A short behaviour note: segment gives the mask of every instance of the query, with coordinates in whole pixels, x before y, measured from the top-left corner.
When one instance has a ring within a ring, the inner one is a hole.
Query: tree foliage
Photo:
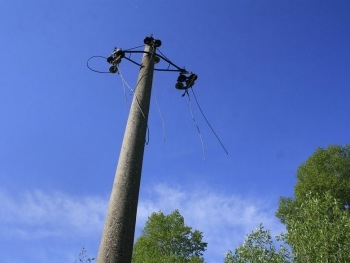
[[[278,250],[275,246],[276,240],[273,239],[269,230],[265,230],[263,226],[261,225],[247,236],[243,244],[236,248],[234,253],[230,251],[226,254],[224,262],[227,263],[286,263],[291,262],[291,256],[289,251],[286,246],[282,244]]]
[[[331,146],[326,149],[319,149],[304,163],[299,168],[297,174],[297,183],[295,187],[294,197],[282,197],[276,214],[286,226],[287,231],[286,240],[292,248],[295,258],[294,262],[350,262],[350,253],[347,251],[350,244],[350,213],[349,209],[350,199],[350,145],[345,146]]]
[[[333,197],[337,199],[340,207],[345,207],[350,205],[350,145],[342,146],[337,146],[333,145],[326,149],[320,148],[304,163],[300,165],[297,174],[297,183],[295,187],[294,198],[288,197],[281,197],[278,210],[276,214],[280,219],[282,223],[286,223],[284,218],[288,215],[292,215],[299,206],[303,203],[305,199],[316,196],[316,197],[324,195],[327,192]]]
[[[350,218],[349,211],[342,209],[339,200],[336,199],[327,191],[323,197],[308,196],[292,216],[288,215],[286,219],[288,231],[286,235],[286,240],[291,246],[295,255],[294,262],[298,263],[319,262],[350,262],[350,255],[349,251],[350,243]]]
[[[281,197],[276,215],[286,227],[287,232],[282,238],[291,247],[292,256],[284,246],[277,251],[268,231],[263,230],[262,226],[249,235],[243,245],[239,246],[233,254],[230,250],[225,259],[225,263],[286,262],[302,263],[325,262],[350,262],[350,255],[349,251],[350,243],[350,145],[340,146],[333,145],[325,149],[320,148],[304,163],[300,165],[297,174],[297,180],[293,197]]]
[[[132,262],[135,263],[167,263],[171,262],[184,263],[204,263],[203,254],[208,243],[202,242],[202,233],[197,230],[192,231],[191,227],[185,225],[184,220],[178,210],[176,210],[168,215],[164,215],[162,212],[154,213],[149,217],[146,223],[141,235],[137,240],[134,247]]]

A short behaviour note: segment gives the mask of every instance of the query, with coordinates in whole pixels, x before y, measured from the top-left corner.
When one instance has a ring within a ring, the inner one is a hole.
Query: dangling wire
[[[206,158],[204,145],[201,133],[199,128],[194,117],[193,111],[192,109],[192,105],[191,101],[190,96],[187,90],[186,90],[185,94],[187,94],[189,101],[190,108],[192,119],[194,123],[197,128],[199,135],[202,147],[203,154],[204,160],[205,162],[206,160]]]
[[[134,94],[134,91],[126,81],[123,76],[122,74],[119,74],[121,78],[123,83],[128,87],[131,92],[131,94]]]
[[[143,42],[146,44],[152,45],[153,49],[149,51],[145,51],[133,50],[144,46],[143,45],[128,49],[124,50],[119,49],[115,49],[110,57],[107,58],[103,56],[94,56],[90,57],[87,61],[87,67],[92,71],[99,73],[118,73],[122,81],[123,85],[124,96],[126,105],[127,105],[126,86],[128,87],[133,95],[135,95],[135,99],[139,109],[146,123],[147,131],[147,139],[145,143],[147,145],[149,142],[149,131],[148,120],[145,115],[142,109],[138,98],[134,90],[128,84],[119,70],[118,65],[121,58],[123,58],[139,66],[140,66],[140,72],[143,67],[148,66],[139,63],[131,59],[131,55],[140,53],[147,54],[149,58],[147,63],[153,63],[157,62],[161,59],[168,63],[168,68],[157,68],[153,67],[155,71],[159,71],[178,72],[183,75],[184,74],[191,74],[186,81],[186,86],[178,88],[186,91],[183,96],[187,94],[189,101],[191,113],[193,121],[197,128],[200,138],[203,150],[204,160],[206,160],[204,145],[201,133],[194,117],[192,107],[192,103],[188,92],[188,88],[191,88],[198,76],[187,70],[185,68],[181,68],[175,64],[164,55],[158,48],[161,44],[161,40],[154,40],[153,35]],[[89,61],[94,58],[102,58],[112,65],[110,68],[109,72],[96,70],[89,66]],[[210,128],[216,137],[227,154],[228,153],[224,146],[205,116],[201,108],[192,89],[192,91],[194,96],[198,107],[207,123]],[[166,136],[164,119],[160,110],[156,90],[155,93],[155,97],[158,111],[162,121],[164,142]],[[146,76],[147,72],[144,72],[142,76],[139,78],[135,88],[136,89],[141,80]],[[156,54],[157,49],[160,54]],[[124,55],[129,53],[129,57]],[[146,43],[150,41],[153,44]]]
[[[108,71],[109,72],[105,71],[99,71],[94,69],[90,67],[89,62],[91,59],[96,58],[102,58],[106,60],[107,58],[103,56],[91,56],[87,61],[87,66],[91,71],[99,73],[112,73]]]
[[[145,144],[147,145],[149,144],[149,140],[150,134],[148,123],[146,119],[145,115],[142,109],[138,99],[134,91],[126,81],[121,74],[119,74],[123,82],[130,90],[135,97],[138,107],[143,117],[146,122],[147,130],[147,138]]]
[[[197,105],[203,117],[212,131],[215,136],[221,145],[223,149],[226,153],[228,156],[228,151],[226,149],[218,136],[214,130],[204,114],[199,104],[195,94],[193,90],[193,88],[191,89]]]
[[[123,87],[123,91],[125,100],[126,108],[127,106],[127,100],[126,91],[125,87],[127,84],[124,78],[123,77],[121,72],[120,71],[119,69],[118,71],[118,75],[120,76],[122,83]]]
[[[163,130],[163,140],[165,143],[166,137],[165,124],[160,108],[158,103],[157,94],[156,87],[154,84],[155,97],[157,108],[162,122]]]

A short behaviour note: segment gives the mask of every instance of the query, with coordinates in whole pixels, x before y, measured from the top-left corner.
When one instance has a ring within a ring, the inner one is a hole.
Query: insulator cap
[[[119,49],[115,52],[115,56],[118,57],[123,58],[125,56],[125,52],[120,49]]]
[[[110,64],[112,64],[112,63],[114,59],[111,55],[110,57],[107,58],[107,62]]]
[[[182,82],[186,81],[187,77],[185,75],[181,74],[180,74],[177,80],[178,82]]]
[[[154,46],[156,47],[160,47],[162,43],[161,40],[157,40],[159,39],[155,40],[154,41]]]
[[[154,60],[155,64],[159,63],[160,62],[160,58],[157,56],[155,56]]]
[[[151,45],[153,41],[153,38],[151,37],[146,37],[144,40],[144,44]]]
[[[176,88],[177,89],[181,89],[179,90],[184,89],[184,84],[181,82],[177,82],[175,86]]]
[[[117,73],[118,71],[118,67],[115,65],[113,65],[109,67],[109,72],[112,73]]]
[[[198,77],[196,74],[191,74],[189,78],[194,81],[196,81]]]
[[[162,43],[161,40],[155,39],[154,40],[153,36],[149,37],[145,37],[144,42],[146,44],[151,46],[153,45],[155,47],[160,47]]]

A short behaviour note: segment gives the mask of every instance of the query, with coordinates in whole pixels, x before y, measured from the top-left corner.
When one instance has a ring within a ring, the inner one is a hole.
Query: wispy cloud
[[[243,198],[238,196],[219,193],[210,188],[186,189],[162,184],[158,184],[141,193],[138,210],[137,225],[137,233],[139,234],[147,219],[153,212],[162,211],[167,214],[178,208],[184,217],[186,224],[203,232],[204,236],[204,241],[208,242],[208,247],[205,255],[208,262],[221,262],[225,252],[230,249],[234,249],[237,244],[243,241],[245,235],[262,223],[276,234],[282,231],[282,227],[274,217],[275,206],[265,200],[253,198]],[[0,190],[0,238],[5,238],[15,243],[25,240],[33,240],[45,242],[48,238],[55,239],[58,244],[60,240],[65,240],[73,238],[82,240],[93,239],[93,243],[98,244],[104,222],[108,200],[97,196],[72,196],[58,192],[52,193],[36,190],[19,195]],[[63,251],[73,251],[62,247],[57,249]],[[68,244],[62,241],[62,246]],[[25,244],[29,246],[30,242]]]
[[[0,227],[0,234],[12,235],[19,236],[23,238],[43,238],[51,236],[62,236],[66,237],[72,235],[88,235],[92,232],[102,228],[107,205],[107,201],[98,197],[75,197],[56,192],[54,193],[47,193],[37,190],[32,191],[28,191],[20,195],[0,191],[0,203],[1,209],[0,220],[2,227]]]

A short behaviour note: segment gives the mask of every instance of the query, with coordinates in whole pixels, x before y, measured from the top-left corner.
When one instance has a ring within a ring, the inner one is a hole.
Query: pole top
[[[162,43],[161,40],[157,39],[154,39],[153,35],[149,36],[151,37],[145,37],[144,42],[147,46],[148,45],[156,47],[160,47]]]

